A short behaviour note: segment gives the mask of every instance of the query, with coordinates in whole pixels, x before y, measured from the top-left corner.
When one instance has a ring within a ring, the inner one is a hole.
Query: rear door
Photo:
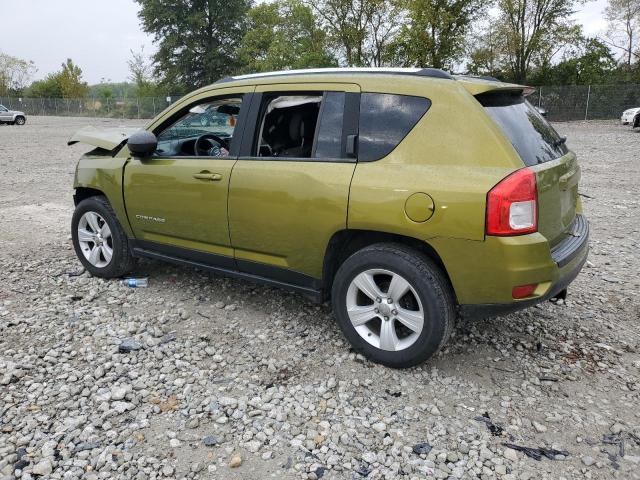
[[[355,157],[348,152],[357,132],[359,86],[352,84],[281,84],[256,87],[239,158],[233,170],[229,192],[229,222],[231,239],[238,267],[241,271],[270,277],[284,282],[317,288],[317,279],[322,278],[322,263],[328,242],[333,233],[346,228],[349,188],[355,165]]]
[[[578,207],[578,184],[580,177],[580,169],[575,154],[567,149],[565,141],[536,109],[526,101],[520,92],[493,91],[476,96],[487,112],[499,126],[526,165],[536,173],[539,209],[538,216],[538,229],[547,239],[552,247],[561,241],[571,229]]]

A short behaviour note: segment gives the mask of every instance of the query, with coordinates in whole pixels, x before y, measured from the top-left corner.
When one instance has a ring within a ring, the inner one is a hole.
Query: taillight
[[[529,234],[537,231],[538,203],[536,181],[534,172],[528,168],[524,168],[509,175],[489,191],[487,198],[486,235],[507,236]]]

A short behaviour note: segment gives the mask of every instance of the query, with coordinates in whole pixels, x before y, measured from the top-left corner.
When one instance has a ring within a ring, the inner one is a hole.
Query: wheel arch
[[[357,251],[368,246],[379,243],[398,243],[409,247],[425,255],[433,261],[442,271],[450,285],[456,301],[454,288],[444,263],[437,252],[428,242],[412,237],[380,231],[345,229],[333,234],[328,243],[323,262],[323,273],[322,288],[324,301],[329,299],[336,272],[342,263],[350,256]]]
[[[100,190],[94,188],[86,187],[76,187],[74,197],[73,195],[74,201],[74,205],[76,206],[82,201],[88,198],[96,196],[104,196],[109,200],[106,194]]]

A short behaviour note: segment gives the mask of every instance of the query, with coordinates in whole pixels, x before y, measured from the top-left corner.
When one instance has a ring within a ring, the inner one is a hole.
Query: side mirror
[[[156,151],[157,145],[157,137],[152,133],[145,130],[141,130],[134,133],[128,138],[127,144],[131,154],[137,157],[147,157],[152,155]]]

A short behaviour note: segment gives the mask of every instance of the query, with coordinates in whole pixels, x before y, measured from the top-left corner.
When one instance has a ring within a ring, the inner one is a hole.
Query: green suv
[[[330,299],[340,327],[355,349],[373,360],[392,367],[409,367],[430,358],[447,341],[457,316],[495,315],[527,307],[561,294],[580,271],[588,252],[588,224],[581,212],[578,190],[580,171],[575,154],[567,149],[565,141],[525,99],[526,87],[485,79],[450,75],[437,69],[325,69],[248,75],[224,79],[180,99],[139,131],[82,129],[68,143],[83,142],[97,147],[79,160],[75,177],[75,211],[72,222],[73,243],[79,259],[92,275],[108,278],[123,276],[133,269],[135,257],[146,257],[186,265],[295,290],[320,303]]]

